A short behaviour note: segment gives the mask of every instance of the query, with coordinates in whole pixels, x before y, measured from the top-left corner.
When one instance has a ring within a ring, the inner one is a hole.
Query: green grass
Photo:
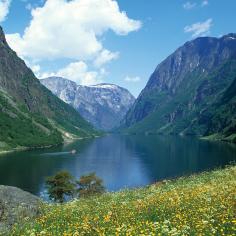
[[[232,166],[221,170],[217,170],[187,177],[183,177],[176,180],[169,181],[165,181],[143,188],[131,190],[127,190],[116,193],[108,193],[98,197],[76,200],[62,205],[56,204],[48,204],[43,207],[41,216],[33,220],[26,219],[14,227],[11,235],[94,235],[191,235],[235,235],[236,231],[235,207],[236,181],[236,166]]]
[[[10,98],[0,91],[0,106],[3,110],[3,112],[0,112],[0,151],[5,151],[25,147],[30,147],[28,148],[36,147],[47,146],[59,144],[63,142],[61,135],[47,120],[41,116],[27,112]]]

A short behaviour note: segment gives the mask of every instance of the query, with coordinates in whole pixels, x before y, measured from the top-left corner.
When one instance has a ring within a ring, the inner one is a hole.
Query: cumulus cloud
[[[193,9],[196,5],[196,3],[188,2],[187,2],[183,4],[183,8],[187,10]]]
[[[96,58],[94,62],[94,64],[96,67],[100,67],[105,64],[109,62],[118,58],[119,57],[119,53],[117,52],[113,53],[115,52],[111,52],[108,50],[104,49],[104,51],[103,49]]]
[[[210,32],[210,28],[211,28],[213,24],[212,25],[212,20],[211,18],[203,22],[198,22],[193,24],[189,26],[185,26],[184,28],[184,32],[187,33],[192,33],[192,37],[197,37],[206,35]]]
[[[55,74],[58,76],[64,77],[76,82],[80,84],[88,85],[90,84],[94,84],[98,82],[98,72],[94,71],[88,71],[88,67],[87,64],[81,61],[77,62],[70,63],[66,68],[61,69]]]
[[[133,77],[127,76],[126,76],[124,80],[128,82],[138,82],[142,79],[138,76]]]
[[[141,22],[129,18],[126,13],[120,10],[117,2],[113,0],[47,0],[43,6],[32,9],[32,19],[29,25],[25,30],[23,36],[18,33],[6,35],[7,40],[11,47],[22,57],[40,60],[45,59],[51,59],[66,58],[78,60],[85,60],[97,58],[99,54],[101,59],[97,59],[97,65],[102,64],[110,59],[115,57],[114,53],[104,50],[101,39],[102,35],[109,30],[113,31],[116,35],[126,35],[130,32],[138,30],[141,26]]]
[[[76,61],[78,62],[73,62],[67,65],[66,67],[62,68],[55,72],[52,72],[40,73],[40,68],[37,66],[39,65],[31,66],[32,69],[40,79],[47,78],[47,77],[56,76],[66,78],[75,82],[78,84],[85,85],[93,85],[102,82],[102,79],[106,72],[104,68],[99,69],[101,70],[93,71],[89,70],[88,66],[85,62],[81,61]]]
[[[7,14],[8,16],[10,6],[11,0],[0,0],[0,22],[3,22],[6,18]]]

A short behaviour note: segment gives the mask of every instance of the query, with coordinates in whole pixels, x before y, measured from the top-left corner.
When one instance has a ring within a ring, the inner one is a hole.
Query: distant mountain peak
[[[78,86],[89,87],[93,88],[110,89],[123,89],[127,90],[125,88],[121,87],[118,85],[110,83],[102,83],[91,85],[82,85],[78,84],[75,82],[66,78],[58,76],[52,76],[48,77],[40,80],[42,81],[47,80],[48,82],[51,81],[55,83],[55,81],[60,82],[66,82],[76,84]]]
[[[235,40],[236,38],[236,33],[230,33],[221,37],[224,39],[230,39]]]
[[[56,77],[50,77],[39,81],[65,102],[71,105],[87,120],[99,129],[108,131],[118,126],[120,122],[123,118],[135,100],[134,96],[126,89],[114,84],[108,83],[102,83],[94,85],[78,85],[74,82],[64,78]]]

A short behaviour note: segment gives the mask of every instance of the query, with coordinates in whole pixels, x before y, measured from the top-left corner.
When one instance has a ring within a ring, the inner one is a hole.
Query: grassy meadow
[[[26,236],[43,235],[62,235],[66,236],[99,235],[144,235],[232,235],[236,235],[236,166],[231,166],[224,169],[181,178],[174,180],[164,181],[142,188],[131,190],[126,190],[115,193],[107,193],[99,197],[92,197],[88,199],[81,199],[62,204],[47,204],[42,207],[42,214],[34,220],[25,218],[20,224],[15,225],[10,235],[22,235]]]

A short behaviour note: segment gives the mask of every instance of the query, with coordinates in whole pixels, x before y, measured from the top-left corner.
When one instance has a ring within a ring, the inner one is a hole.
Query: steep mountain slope
[[[116,85],[112,84],[101,84],[90,86],[85,86],[77,85],[76,83],[66,79],[58,77],[51,77],[39,81],[65,102],[73,106],[81,115],[85,119],[90,122],[98,129],[107,131],[112,129],[118,126],[131,106],[134,104],[135,98],[131,95],[129,91]]]
[[[226,94],[226,90],[233,91],[230,87],[233,86],[233,81],[236,76],[236,34],[229,34],[220,38],[202,37],[186,43],[161,63],[157,67],[151,76],[146,86],[126,116],[122,123],[122,127],[128,128],[128,132],[139,132],[162,133],[180,134],[209,135],[214,133],[221,132],[226,129],[231,121],[231,117],[226,115],[229,122],[218,119],[220,128],[218,130],[213,121],[217,115],[218,109],[218,105]],[[231,115],[235,115],[236,110],[232,109]],[[225,108],[229,106],[228,101],[224,105]],[[209,114],[205,116],[202,114]]]
[[[206,135],[211,135],[211,138],[220,139],[222,139],[228,141],[232,141],[236,143],[236,76],[235,74],[235,78],[231,85],[226,90],[217,102],[216,102],[202,113],[199,117],[196,122],[196,125],[205,125],[207,129]]]
[[[34,147],[59,144],[63,141],[63,138],[82,137],[93,135],[95,132],[90,124],[85,121],[79,114],[78,112],[59,99],[40,83],[33,73],[8,45],[5,38],[2,28],[0,28],[0,149],[10,149],[18,147]]]

